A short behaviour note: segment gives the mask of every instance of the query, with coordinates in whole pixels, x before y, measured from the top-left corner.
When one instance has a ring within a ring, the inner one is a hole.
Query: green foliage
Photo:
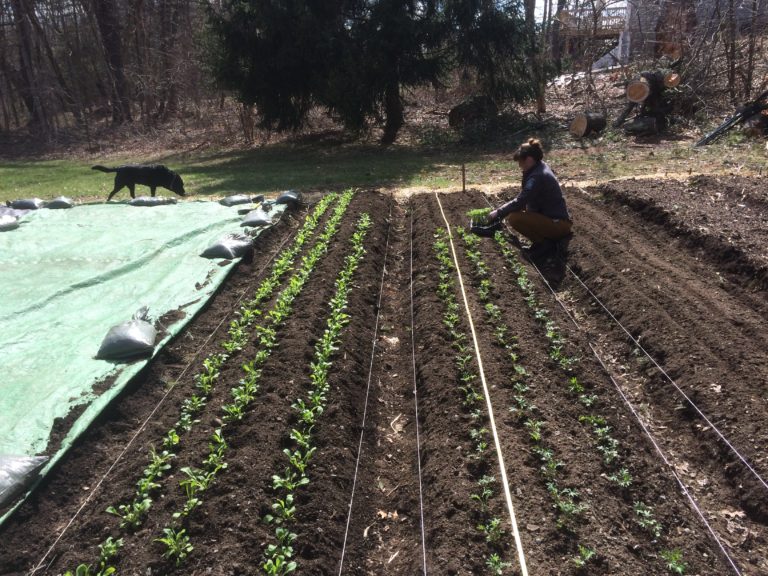
[[[505,570],[511,568],[512,564],[509,562],[503,562],[498,554],[494,553],[489,556],[486,560],[486,564],[492,576],[502,576]]]
[[[636,516],[636,520],[638,524],[655,538],[660,538],[662,531],[662,525],[653,517],[653,508],[646,505],[642,502],[638,501],[634,503],[634,511]]]
[[[683,560],[682,552],[676,548],[672,550],[663,550],[660,554],[666,562],[667,569],[673,574],[684,575],[688,565]]]
[[[186,533],[185,529],[178,530],[167,527],[163,529],[164,536],[154,540],[165,545],[165,549],[163,553],[163,557],[174,561],[177,567],[181,564],[193,550],[194,548],[190,542],[190,538]]]
[[[578,555],[573,558],[573,562],[577,569],[581,570],[586,568],[589,563],[597,559],[597,554],[595,550],[586,546],[579,544],[578,547]]]
[[[384,142],[392,142],[404,121],[401,88],[436,83],[452,68],[473,71],[483,91],[494,97],[522,101],[534,94],[532,79],[528,70],[522,5],[512,2],[502,9],[493,3],[466,3],[457,0],[431,4],[420,9],[413,3],[382,0],[353,3],[338,0],[319,2],[304,0],[279,4],[270,0],[230,0],[216,10],[210,9],[210,45],[207,50],[212,70],[220,85],[236,92],[242,102],[257,108],[263,126],[279,130],[294,130],[303,126],[313,105],[319,103],[330,110],[352,129],[362,129],[383,110],[386,121]]]

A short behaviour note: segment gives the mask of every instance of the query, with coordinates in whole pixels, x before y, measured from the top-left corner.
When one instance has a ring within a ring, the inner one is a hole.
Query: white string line
[[[751,464],[692,400],[658,363],[632,335],[625,327],[573,270],[566,262],[565,267],[610,317],[653,364],[678,392],[710,427],[725,444],[732,451],[763,486],[768,491],[768,484]],[[531,263],[563,309],[568,313],[567,309],[560,301],[552,287],[535,264]],[[575,325],[580,328],[573,318],[571,318]],[[488,199],[484,196],[485,201],[490,206]],[[505,221],[504,226],[509,230]]]
[[[633,405],[611,374],[592,343],[588,342],[590,348],[621,397],[662,459],[675,479],[690,503],[695,512],[700,518],[715,541],[723,554],[737,575],[741,576],[741,572],[735,562],[726,550],[719,537],[711,526],[694,498],[687,488],[658,444],[650,431],[643,422]]]
[[[566,264],[568,270],[610,317],[632,341],[634,345],[638,347],[660,372],[699,415],[715,432],[718,436],[726,445],[742,462],[762,485],[768,491],[768,484],[747,460],[693,401],[644,348],[640,343],[622,324],[615,316],[570,267]]]
[[[623,390],[613,377],[608,368],[591,342],[586,341],[604,371],[635,418],[661,458],[667,466],[670,472],[675,479],[694,510],[700,518],[725,557],[737,575],[741,576],[741,572],[735,562],[726,550],[717,534],[711,526],[694,498],[680,478],[650,431],[640,417],[634,406],[625,394]],[[530,262],[558,303],[571,321],[582,333],[586,334],[556,293],[534,262]],[[572,274],[578,278],[571,269]]]
[[[85,507],[100,488],[103,483],[131,446],[136,439],[143,431],[151,419],[198,357],[200,353],[206,346],[221,327],[234,313],[234,308],[223,318],[201,345],[187,365],[159,401],[107,470],[99,480],[58,536],[31,572],[30,576],[40,569],[44,561],[63,537]],[[270,258],[259,271],[256,276],[259,277],[274,260],[288,241],[296,234],[294,230],[280,245]],[[248,290],[246,287],[237,299],[235,307],[241,302]]]
[[[413,207],[411,204],[410,209],[410,275],[409,279],[410,293],[410,313],[412,356],[413,388],[415,415],[416,431],[417,464],[419,484],[419,497],[422,547],[423,553],[423,575],[427,576],[425,533],[421,462],[420,449],[420,431],[418,405],[416,361],[415,342],[414,303],[413,292],[414,281],[413,268]]]
[[[436,199],[445,223],[458,278],[473,341],[478,368],[482,384],[496,451],[501,474],[505,497],[509,513],[522,576],[528,576],[528,572],[509,487],[506,471],[497,430],[489,391],[486,380],[473,321],[454,244],[451,229],[437,193],[435,192]]]
[[[348,508],[348,512],[338,574],[342,574],[352,514],[354,498],[355,494],[361,457],[371,384],[377,344],[383,289],[386,272],[386,263],[388,254],[390,231],[392,226],[391,221],[391,205],[390,207],[387,234],[385,245],[385,251],[378,297],[377,302],[377,308],[370,360],[369,364],[363,415],[359,440],[352,488]]]

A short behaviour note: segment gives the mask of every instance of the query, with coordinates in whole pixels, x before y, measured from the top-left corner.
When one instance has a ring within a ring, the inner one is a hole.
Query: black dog
[[[120,190],[124,187],[128,187],[132,198],[135,198],[135,184],[141,184],[149,187],[151,191],[151,196],[155,197],[155,191],[158,186],[168,189],[181,196],[185,196],[184,186],[181,177],[175,172],[162,165],[125,165],[113,168],[96,165],[91,168],[103,172],[115,172],[114,190],[108,196],[107,202]]]

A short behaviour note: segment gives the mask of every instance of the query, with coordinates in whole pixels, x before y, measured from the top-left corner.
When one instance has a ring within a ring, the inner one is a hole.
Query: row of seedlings
[[[237,313],[238,318],[230,323],[227,340],[221,343],[222,352],[212,352],[202,362],[202,368],[194,377],[196,391],[183,401],[178,421],[166,432],[161,441],[161,449],[158,453],[154,445],[150,447],[148,462],[142,476],[136,483],[136,491],[131,500],[126,503],[108,507],[106,511],[120,518],[120,529],[134,533],[143,523],[161,486],[161,482],[171,468],[180,447],[182,436],[189,433],[197,422],[197,418],[209,400],[224,364],[244,346],[250,336],[249,329],[260,314],[259,306],[271,298],[288,271],[292,269],[296,257],[306,243],[313,237],[315,229],[328,208],[339,197],[335,192],[321,198],[312,213],[308,215],[290,247],[281,253],[274,263],[270,275],[261,282],[252,299],[244,303]],[[87,564],[80,564],[75,571],[75,576],[107,576],[116,570],[111,564],[117,556],[124,543],[124,539],[110,536],[99,545],[100,553],[96,569]],[[73,572],[69,571],[64,576],[71,576]]]
[[[501,309],[493,302],[494,287],[485,263],[479,250],[479,238],[460,227],[457,231],[464,244],[466,257],[470,262],[477,293],[488,321],[492,325],[495,342],[505,353],[513,368],[510,385],[514,393],[513,399],[514,403],[509,410],[527,431],[529,440],[533,445],[531,451],[539,460],[539,471],[557,515],[556,527],[577,538],[577,530],[583,519],[583,513],[589,508],[575,488],[561,486],[561,480],[565,466],[564,462],[557,459],[553,448],[547,444],[544,432],[546,425],[539,417],[537,407],[528,400],[527,394],[530,390],[527,371],[520,361],[518,344],[516,336],[510,334],[510,328],[502,319]],[[578,569],[586,569],[589,563],[597,560],[596,551],[592,548],[576,541],[577,555],[571,560]]]
[[[638,498],[632,497],[633,479],[630,471],[621,454],[619,441],[612,436],[612,430],[605,417],[596,412],[600,404],[600,399],[593,386],[579,381],[573,370],[579,361],[578,357],[570,356],[565,352],[566,341],[557,325],[551,318],[548,310],[539,303],[534,284],[528,276],[526,269],[503,234],[497,231],[495,239],[504,257],[516,275],[518,288],[522,291],[526,303],[541,326],[549,343],[548,355],[564,372],[568,391],[580,404],[585,412],[579,416],[579,422],[590,427],[596,442],[595,446],[600,453],[605,472],[603,476],[607,479],[620,491],[623,498],[633,502],[633,512],[637,525],[658,545],[663,535],[663,526],[654,516],[653,508]],[[679,549],[661,549],[659,553],[671,574],[684,574],[688,566]]]
[[[182,508],[173,513],[171,525],[163,528],[163,535],[155,540],[164,546],[163,557],[174,562],[178,567],[194,549],[185,527],[191,513],[202,504],[202,493],[210,487],[219,473],[226,469],[227,464],[224,458],[227,447],[224,431],[226,427],[242,420],[259,390],[259,383],[264,365],[278,344],[277,333],[293,311],[293,303],[300,293],[339,229],[340,224],[355,193],[350,190],[342,195],[317,242],[302,259],[300,267],[281,292],[268,312],[257,311],[257,316],[264,316],[264,322],[254,328],[258,350],[253,358],[241,366],[244,373],[237,386],[231,389],[232,401],[221,406],[223,426],[215,430],[209,442],[209,451],[199,468],[182,468],[186,477],[179,482],[186,500]]]
[[[506,540],[501,518],[493,513],[491,509],[497,495],[494,486],[497,480],[489,473],[492,469],[492,460],[488,454],[489,441],[488,418],[482,407],[483,396],[478,392],[474,385],[478,377],[473,365],[473,355],[466,333],[462,331],[460,307],[456,297],[455,266],[450,254],[446,231],[439,227],[434,235],[435,239],[433,247],[439,265],[438,276],[438,295],[444,306],[443,323],[448,330],[453,348],[459,388],[463,395],[462,402],[472,421],[469,436],[474,446],[470,468],[477,484],[477,491],[469,496],[476,505],[477,529],[483,534],[487,547],[486,565],[493,576],[501,576],[512,564],[503,560],[503,555],[507,552],[505,545]]]
[[[342,330],[348,323],[350,318],[346,311],[349,294],[352,288],[352,278],[365,254],[364,241],[371,226],[371,217],[365,213],[360,216],[351,240],[351,252],[346,256],[343,267],[336,278],[334,295],[330,301],[330,312],[326,322],[326,328],[315,346],[314,357],[310,365],[309,388],[306,398],[298,398],[290,406],[296,412],[295,423],[289,434],[291,444],[282,450],[288,461],[282,473],[272,475],[272,487],[277,494],[271,506],[273,513],[265,516],[263,521],[274,527],[274,535],[277,543],[268,544],[261,568],[263,573],[272,576],[281,576],[297,570],[298,564],[293,558],[293,544],[297,537],[290,527],[296,517],[295,493],[298,488],[309,484],[308,463],[316,451],[313,441],[313,431],[326,406],[329,387],[328,377],[334,354],[339,348]]]

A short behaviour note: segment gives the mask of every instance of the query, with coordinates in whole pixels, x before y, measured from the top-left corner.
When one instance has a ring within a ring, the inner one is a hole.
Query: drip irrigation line
[[[586,342],[605,373],[634,417],[660,457],[666,465],[692,507],[703,523],[711,536],[734,571],[738,576],[742,574],[734,560],[725,548],[721,540],[710,524],[693,496],[689,491],[660,447],[652,433],[645,424],[634,406],[610,372],[597,350],[589,340]],[[539,268],[534,262],[530,262],[555,300],[561,307],[567,316],[577,329],[586,335],[584,330],[559,297]],[[566,263],[570,272],[581,282],[581,280]],[[484,196],[486,202],[490,205],[488,199]],[[509,232],[509,227],[504,224]],[[585,288],[589,289],[582,283]],[[616,321],[615,317],[611,314]]]
[[[197,359],[202,351],[216,334],[224,323],[231,317],[235,309],[243,299],[248,291],[246,287],[237,299],[231,311],[225,315],[203,342],[182,371],[158,402],[109,467],[93,488],[54,541],[30,573],[30,576],[40,570],[46,559],[63,537],[83,510],[98,491],[106,479],[133,444],[136,439],[144,430],[153,417],[179,382]],[[261,268],[255,277],[260,277],[281,251],[285,244],[297,234],[295,229],[292,234],[288,235],[269,259]]]
[[[492,406],[490,395],[485,376],[477,338],[458,260],[454,244],[450,225],[448,221],[437,193],[434,193],[443,219],[445,223],[449,241],[456,270],[473,341],[479,373],[483,388],[490,423],[501,474],[506,502],[509,513],[522,576],[528,576],[526,562],[511,496],[507,475]]]
[[[665,378],[712,429],[723,442],[738,458],[762,485],[768,491],[768,484],[750,463],[730,441],[725,436],[719,429],[678,385],[675,381],[656,361],[645,349],[640,343],[623,325],[616,317],[570,267],[566,263],[566,268],[600,306],[631,340],[636,347],[641,350]]]
[[[410,269],[409,273],[410,305],[411,340],[412,356],[413,388],[416,429],[417,464],[419,484],[419,497],[422,547],[423,555],[423,575],[427,576],[425,533],[421,462],[420,447],[420,430],[418,406],[417,381],[415,341],[414,305],[413,288],[414,284],[413,263],[413,211],[411,205],[410,216]]]
[[[386,263],[388,254],[391,226],[391,205],[390,207],[384,256],[379,291],[376,307],[377,311],[376,315],[370,360],[368,370],[368,375],[360,435],[359,439],[352,487],[349,504],[345,530],[338,573],[341,576],[343,572],[343,568],[351,521],[362,450],[373,371],[379,327],[379,323],[381,312],[381,304],[386,271]]]

